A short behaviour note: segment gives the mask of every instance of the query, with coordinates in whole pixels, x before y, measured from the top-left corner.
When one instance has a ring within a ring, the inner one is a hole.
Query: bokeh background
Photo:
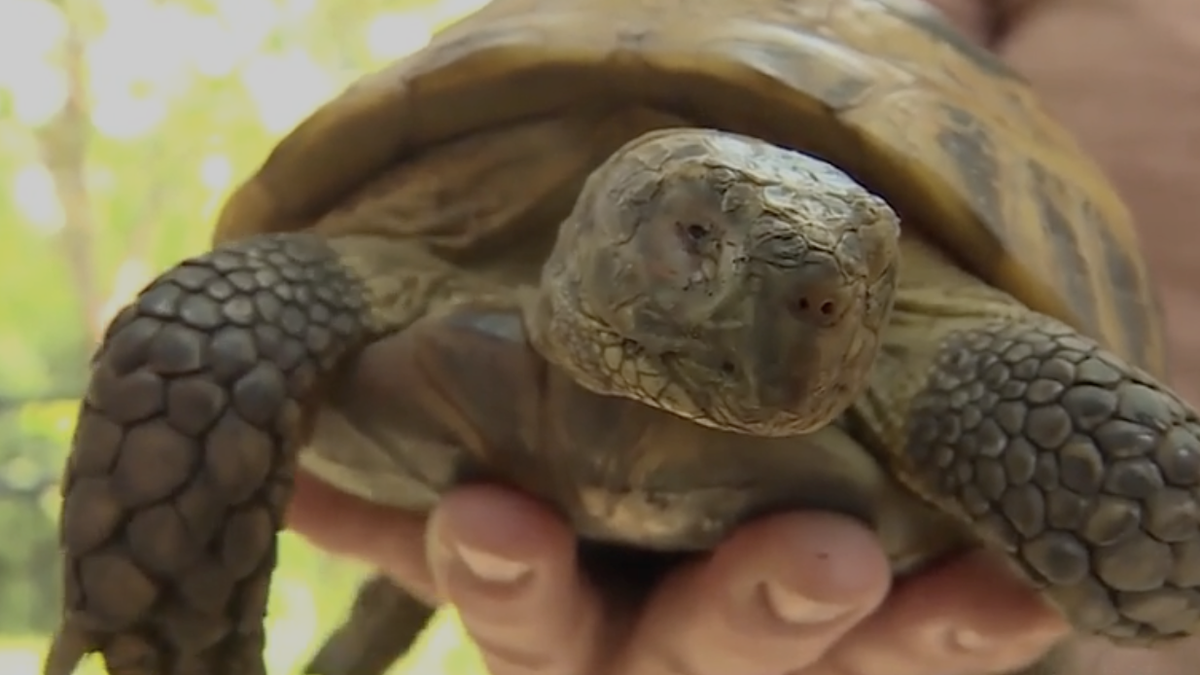
[[[59,572],[55,522],[59,506],[58,483],[93,350],[106,323],[152,276],[179,260],[205,250],[220,200],[263,159],[275,139],[357,76],[422,47],[434,32],[482,5],[484,0],[0,0],[0,298],[0,516],[0,675],[36,675],[59,608]],[[364,569],[319,553],[292,535],[284,535],[270,609],[268,662],[272,675],[296,673],[347,609]],[[444,613],[410,657],[391,672],[427,675],[478,675],[477,653],[463,639],[452,614]],[[89,662],[87,675],[101,673],[98,662]]]

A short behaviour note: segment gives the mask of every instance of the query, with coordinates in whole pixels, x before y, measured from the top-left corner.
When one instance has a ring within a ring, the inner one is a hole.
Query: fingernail
[[[985,636],[975,630],[964,628],[955,628],[950,630],[949,639],[951,646],[960,651],[969,651],[973,652],[982,650],[989,646],[990,642]]]
[[[812,600],[776,582],[768,581],[763,583],[765,599],[772,612],[785,623],[800,624],[810,624],[825,623],[841,617],[850,611],[851,607]]]
[[[521,580],[531,572],[531,567],[527,564],[501,557],[491,553],[472,548],[459,544],[455,548],[456,553],[464,565],[470,572],[484,581],[500,584],[512,584]]]

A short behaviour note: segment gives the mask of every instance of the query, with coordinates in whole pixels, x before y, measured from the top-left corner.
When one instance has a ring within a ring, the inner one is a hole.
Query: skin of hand
[[[1068,630],[1059,616],[985,553],[971,553],[894,584],[882,551],[869,530],[846,517],[819,512],[781,514],[747,524],[708,557],[673,571],[641,608],[615,607],[576,570],[574,535],[543,507],[516,493],[492,486],[469,486],[448,494],[428,520],[351,498],[301,473],[289,517],[289,526],[323,549],[369,562],[427,601],[454,603],[494,675],[580,674],[585,675],[991,675],[1010,671],[1033,660]],[[1116,181],[1141,223],[1147,254],[1162,286],[1169,332],[1186,396],[1197,401],[1200,363],[1200,283],[1188,284],[1200,231],[1182,220],[1194,213],[1192,187],[1200,181],[1200,39],[1200,4],[1192,0],[1017,0],[933,0],[967,34],[994,49],[1027,78]],[[1200,656],[1200,647],[1189,644],[1157,654],[1088,644],[1075,654],[1073,672],[1101,675],[1179,675]],[[388,341],[367,349],[355,376],[366,381],[387,372]]]

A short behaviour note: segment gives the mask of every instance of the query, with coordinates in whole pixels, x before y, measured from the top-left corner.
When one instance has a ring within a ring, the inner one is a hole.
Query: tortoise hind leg
[[[1139,644],[1186,636],[1200,630],[1200,423],[1194,410],[1159,382],[1059,322],[1023,312],[1018,317],[975,321],[944,336],[923,389],[912,399],[906,444],[897,468],[911,486],[969,522],[985,541],[1004,552],[1080,632],[1101,635],[1118,643]]]
[[[390,667],[408,652],[431,619],[434,610],[394,584],[385,576],[377,575],[362,583],[349,616],[327,640],[303,671],[307,675],[384,675]]]
[[[263,622],[276,545],[299,448],[306,440],[325,380],[347,356],[372,339],[401,328],[441,293],[454,286],[437,270],[403,265],[397,243],[376,237],[322,238],[313,234],[291,233],[242,239],[185,262],[156,279],[112,323],[93,361],[89,390],[83,402],[64,479],[60,531],[65,585],[63,617],[44,666],[44,675],[69,675],[86,653],[99,651],[112,675],[263,675]]]

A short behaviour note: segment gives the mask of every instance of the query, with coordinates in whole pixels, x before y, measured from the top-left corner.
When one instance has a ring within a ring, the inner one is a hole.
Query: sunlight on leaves
[[[65,218],[62,206],[57,194],[53,177],[45,166],[37,164],[24,166],[13,174],[10,186],[10,195],[19,213],[30,227],[47,234],[58,232],[63,226]]]
[[[289,20],[293,21],[302,19],[307,17],[317,8],[318,0],[277,0],[280,10],[282,16]]]
[[[242,71],[241,78],[255,104],[259,118],[265,128],[273,134],[284,133],[294,126],[305,116],[336,93],[336,84],[332,75],[318,64],[304,51],[291,51],[284,54],[266,54],[254,57]]]
[[[233,180],[233,166],[227,155],[221,154],[209,154],[202,159],[199,168],[199,176],[202,184],[212,192],[223,192],[230,186]]]
[[[140,96],[127,92],[109,92],[106,96],[98,96],[92,115],[93,123],[97,130],[113,139],[130,140],[145,136],[152,132],[166,117],[168,110],[168,103],[160,96]]]
[[[79,401],[72,399],[61,399],[24,406],[18,415],[17,421],[22,430],[28,435],[47,439],[68,440],[72,432],[78,408]]]
[[[66,78],[59,68],[51,65],[38,57],[31,57],[20,70],[0,75],[4,80],[3,84],[13,98],[14,114],[19,122],[30,127],[40,126],[61,110],[67,99],[68,93]],[[6,57],[0,55],[0,65]]]
[[[17,490],[25,490],[33,487],[43,480],[44,474],[41,467],[29,457],[17,455],[0,465],[0,471],[4,472],[6,485]]]
[[[426,17],[414,12],[400,13],[380,14],[368,24],[366,35],[368,48],[373,56],[381,60],[389,60],[399,58],[417,51],[427,45],[432,38],[433,28]]]
[[[110,166],[93,164],[86,167],[86,178],[89,190],[94,195],[107,196],[120,189],[120,178],[113,170]]]
[[[36,344],[32,344],[20,334],[18,326],[5,325],[0,331],[0,351],[6,355],[0,362],[0,390],[21,394],[47,386],[51,378],[47,371],[45,362],[39,355]]]
[[[90,42],[87,56],[92,88],[97,95],[104,96],[116,90],[127,90],[142,87],[163,92],[186,90],[188,83],[179,78],[185,67],[184,53],[180,48],[180,39],[191,32],[193,19],[191,13],[179,6],[168,4],[160,5],[138,0],[123,0],[119,3],[108,4],[107,28]]]
[[[286,577],[272,583],[268,606],[268,615],[276,618],[271,623],[264,657],[270,671],[279,673],[298,672],[305,655],[296,651],[292,643],[311,644],[321,638],[318,611],[313,594],[305,581]],[[275,636],[286,636],[285,640]]]
[[[92,121],[99,132],[116,139],[129,140],[145,136],[158,127],[166,117],[172,100],[187,90],[186,63],[179,47],[181,39],[190,33],[191,22],[187,10],[171,5],[159,6],[138,0],[122,0],[107,6],[108,15],[107,29],[90,43],[87,55],[90,91],[93,100]]]
[[[431,18],[431,22],[435,30],[441,30],[449,24],[481,9],[488,4],[488,0],[441,0],[443,1],[430,3],[427,7],[427,13]]]
[[[0,4],[0,81],[5,81],[5,75],[20,73],[28,61],[44,58],[61,42],[67,31],[67,24],[61,11],[54,5],[43,0],[3,0]]]
[[[211,0],[210,4],[216,8],[217,13],[228,26],[234,27],[242,39],[251,41],[256,44],[263,42],[276,27],[282,16],[281,7],[270,0]]]
[[[263,36],[247,30],[237,30],[216,17],[196,15],[191,18],[188,32],[181,36],[177,48],[186,54],[186,59],[197,73],[205,77],[214,78],[226,77],[233,73],[239,63],[254,53]]]

